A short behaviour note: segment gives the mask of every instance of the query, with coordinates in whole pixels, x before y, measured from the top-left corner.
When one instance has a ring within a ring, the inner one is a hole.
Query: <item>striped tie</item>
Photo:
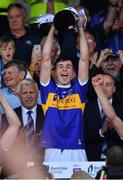
[[[26,145],[27,149],[27,161],[30,161],[32,158],[32,151],[31,153],[32,147],[32,137],[34,134],[34,124],[33,119],[31,115],[33,112],[32,111],[28,111],[27,114],[28,114],[27,121],[27,126],[26,139],[26,143],[27,147]]]
[[[104,139],[102,143],[102,147],[101,158],[103,161],[106,157],[107,147],[107,142],[105,138]],[[104,122],[106,117],[104,112],[102,108],[101,111],[101,115],[100,113],[101,117],[101,121],[103,127]]]
[[[34,124],[33,119],[31,115],[33,112],[32,111],[28,111],[27,114],[28,114],[27,123],[27,139],[30,140],[31,140],[32,137],[34,133]]]

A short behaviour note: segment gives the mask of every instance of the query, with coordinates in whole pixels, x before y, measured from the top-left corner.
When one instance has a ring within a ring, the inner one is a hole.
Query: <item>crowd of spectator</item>
[[[26,10],[22,4],[17,3],[9,5],[7,9],[7,28],[0,32],[0,155],[1,177],[20,178],[54,178],[48,172],[42,162],[74,162],[97,161],[106,161],[106,167],[98,173],[97,178],[104,176],[110,178],[109,172],[115,171],[115,165],[117,170],[123,166],[122,158],[123,150],[123,113],[122,109],[123,105],[123,7],[123,0],[107,0],[107,7],[91,17],[89,10],[81,1],[75,6],[64,9],[55,14],[54,7],[55,0],[47,0],[47,14],[41,16],[36,19],[33,25],[29,23]],[[35,167],[27,167],[27,162],[34,162]],[[123,178],[123,174],[117,175],[112,174],[115,177]],[[81,178],[81,173],[77,175]],[[72,178],[76,177],[76,174],[72,176]],[[118,160],[114,159],[117,155]],[[119,153],[115,155],[116,150]]]

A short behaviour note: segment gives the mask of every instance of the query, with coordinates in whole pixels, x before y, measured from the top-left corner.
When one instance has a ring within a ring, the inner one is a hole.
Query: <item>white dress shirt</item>
[[[101,114],[102,107],[100,102],[98,98],[97,100],[99,109],[99,110]],[[112,104],[113,99],[111,99],[113,98],[109,99],[110,104]]]
[[[101,116],[102,108],[101,104],[98,98],[97,100],[100,113],[100,117]],[[99,129],[99,133],[100,137],[104,137],[104,136],[101,131],[101,129]],[[112,104],[112,100],[114,100],[112,98],[108,101]]]
[[[34,125],[34,130],[36,130],[36,119],[37,111],[36,113],[37,107],[36,105],[35,107],[31,109],[27,109],[22,106],[22,117],[24,126],[27,125],[28,120],[28,116],[27,112],[30,111],[32,111],[32,114],[31,115],[33,119]]]

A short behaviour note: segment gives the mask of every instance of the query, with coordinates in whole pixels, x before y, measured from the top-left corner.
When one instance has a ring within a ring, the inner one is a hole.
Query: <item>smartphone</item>
[[[40,44],[35,44],[33,47],[33,51],[36,55],[37,54],[41,53],[41,48]]]

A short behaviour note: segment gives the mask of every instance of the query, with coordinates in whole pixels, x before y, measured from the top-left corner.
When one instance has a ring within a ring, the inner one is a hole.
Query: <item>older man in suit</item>
[[[28,112],[31,112],[31,115],[33,120],[34,128],[34,132],[39,133],[40,133],[41,129],[42,129],[44,120],[44,116],[43,111],[41,105],[37,104],[38,94],[38,89],[37,85],[34,80],[29,79],[25,79],[19,84],[18,89],[18,95],[21,102],[21,106],[16,108],[15,110],[21,121],[22,125],[24,125],[24,126],[28,124]]]
[[[22,81],[21,81],[18,87],[17,92],[19,98],[21,102],[21,106],[18,107],[14,109],[18,116],[21,122],[22,127],[23,126],[26,126],[28,123],[28,119],[27,121],[28,115],[27,111],[32,111],[31,114],[31,115],[33,119],[34,128],[34,132],[39,133],[40,133],[41,129],[42,129],[44,120],[44,116],[43,111],[41,105],[37,104],[38,94],[38,88],[36,82],[31,79],[26,79]],[[5,125],[5,121],[2,120],[2,123],[1,125],[2,127],[4,123]],[[4,116],[3,117],[4,119]]]
[[[21,81],[19,85],[18,86],[17,93],[21,102],[21,106],[20,106],[15,109],[14,109],[18,116],[20,120],[22,128],[22,131],[25,132],[26,138],[28,138],[29,141],[33,139],[33,141],[37,140],[38,135],[40,134],[43,126],[44,120],[44,116],[43,111],[41,105],[37,104],[38,94],[38,88],[36,82],[31,79],[26,79],[22,81]],[[6,117],[3,115],[1,126],[3,132],[4,131],[8,125],[7,126]],[[22,132],[21,134],[23,134]],[[28,137],[29,135],[29,139]]]

